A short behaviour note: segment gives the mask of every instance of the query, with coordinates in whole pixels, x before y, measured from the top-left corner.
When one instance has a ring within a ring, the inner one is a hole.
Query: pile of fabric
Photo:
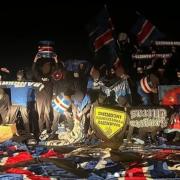
[[[144,148],[134,150],[130,149],[115,150],[106,147],[88,146],[76,147],[70,148],[67,146],[55,148],[37,145],[33,146],[28,146],[25,144],[11,141],[7,141],[0,144],[0,179],[9,179],[7,180],[16,179],[47,180],[54,179],[87,179],[92,180],[123,179],[127,180],[136,179],[145,180],[149,178],[156,179],[176,179],[180,178],[180,165],[179,161],[180,157],[180,149],[174,146],[174,149],[157,149],[149,148],[148,150]]]

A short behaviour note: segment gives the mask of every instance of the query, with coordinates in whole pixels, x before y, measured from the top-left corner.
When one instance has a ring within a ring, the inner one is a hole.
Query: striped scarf
[[[63,96],[60,95],[58,96],[54,99],[52,101],[52,106],[54,110],[62,114],[64,114],[65,111],[68,110],[71,104],[71,102],[70,98]]]

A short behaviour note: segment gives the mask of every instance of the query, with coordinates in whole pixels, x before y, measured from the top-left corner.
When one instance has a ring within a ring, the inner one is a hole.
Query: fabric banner
[[[133,26],[131,30],[132,34],[134,34],[136,37],[137,43],[141,46],[142,46],[146,47],[151,45],[152,41],[157,40],[159,40],[165,37],[165,35],[157,29],[158,28],[142,15],[138,13],[138,17],[137,20]]]
[[[127,96],[131,94],[131,91],[129,85],[128,80],[121,80],[119,81],[118,81],[109,87],[102,85],[101,88],[102,92],[104,92],[107,96],[108,97],[110,96],[112,91],[116,92],[115,93],[115,97],[117,102],[118,97],[122,96],[124,96],[122,97]]]
[[[156,41],[153,43],[157,46],[180,46],[180,41]]]
[[[127,115],[126,114],[124,111],[116,110],[117,109],[112,109],[104,107],[98,107],[98,106],[94,108],[93,119],[94,128],[96,128],[97,132],[104,135],[107,139],[111,139],[112,138],[116,135],[123,131],[124,127],[125,127]]]
[[[161,54],[134,54],[132,55],[132,59],[136,59],[134,60],[138,59],[137,60],[145,59],[160,58],[171,58],[172,57],[172,53],[163,53]]]
[[[114,27],[113,26],[111,18],[106,7],[106,5],[97,15],[87,26],[88,33],[89,35],[90,46],[93,51],[95,58],[96,63],[100,65],[105,64],[110,67],[119,59],[118,56],[118,50],[116,42],[113,36]]]
[[[147,127],[159,127],[163,128],[167,127],[168,123],[168,113],[166,108],[160,107],[143,107],[139,108],[131,108],[129,114],[130,114],[130,118],[129,125],[132,127],[142,128]]]
[[[35,89],[39,89],[40,92],[44,87],[44,84],[43,84],[39,82],[26,82],[12,81],[0,81],[0,87],[5,88],[13,87],[18,88],[27,87]]]
[[[160,104],[169,106],[174,105],[180,105],[180,85],[161,85],[159,86],[158,87],[158,92],[159,100]]]

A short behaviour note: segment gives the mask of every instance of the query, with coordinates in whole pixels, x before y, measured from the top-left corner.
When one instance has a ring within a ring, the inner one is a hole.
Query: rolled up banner
[[[160,54],[134,54],[132,55],[132,59],[137,59],[138,60],[145,59],[160,58],[171,58],[172,57],[172,53],[162,53]]]
[[[153,43],[157,46],[180,46],[180,41],[156,41]]]

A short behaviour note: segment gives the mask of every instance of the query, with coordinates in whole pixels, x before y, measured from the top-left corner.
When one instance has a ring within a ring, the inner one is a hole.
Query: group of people
[[[23,128],[25,133],[31,133],[36,134],[38,138],[42,140],[55,138],[58,131],[58,137],[64,145],[66,144],[83,141],[91,133],[90,120],[90,116],[93,105],[99,105],[118,106],[126,109],[127,107],[141,105],[155,105],[159,104],[157,95],[158,91],[158,85],[163,84],[180,84],[179,69],[171,69],[175,60],[172,58],[177,58],[175,52],[170,59],[156,58],[148,60],[131,60],[132,50],[127,42],[122,42],[120,58],[111,67],[107,67],[106,64],[96,65],[96,63],[90,65],[88,61],[75,60],[62,62],[57,55],[46,58],[36,55],[31,68],[20,70],[16,73],[16,79],[12,80],[19,82],[38,82],[42,84],[44,88],[38,88],[34,86],[16,86],[11,83],[5,85],[1,82],[0,93],[0,110],[1,124],[16,123],[18,128],[19,116],[23,119]],[[1,68],[0,82],[9,81],[12,74],[5,68]],[[75,69],[67,68],[75,63]],[[174,72],[176,76],[171,76]]]

